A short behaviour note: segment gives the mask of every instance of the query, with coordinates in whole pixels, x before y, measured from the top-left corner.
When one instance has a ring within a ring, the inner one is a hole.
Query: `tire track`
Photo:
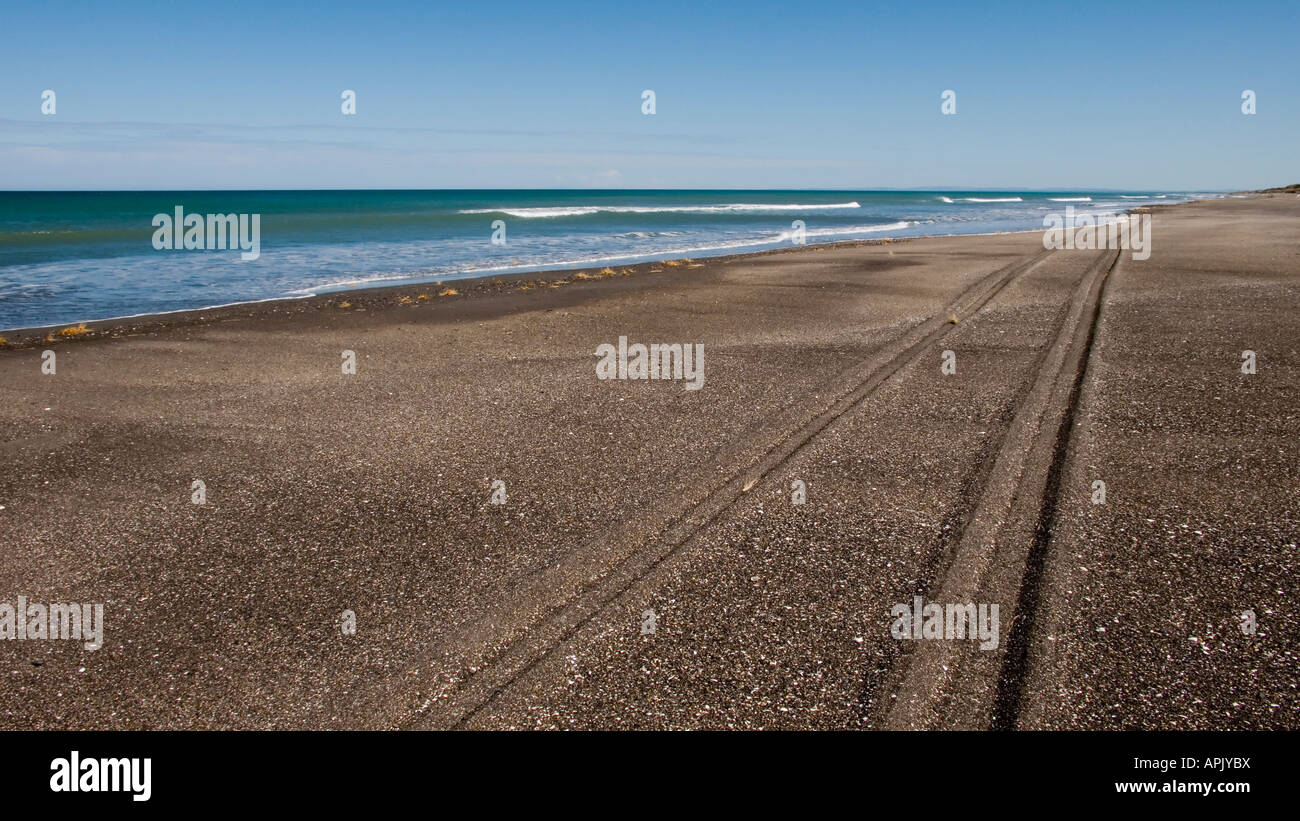
[[[397,726],[462,727],[638,582],[684,549],[699,533],[731,507],[750,488],[791,459],[828,426],[856,406],[953,328],[950,318],[974,315],[1013,281],[1034,268],[1052,252],[1041,251],[995,270],[965,290],[943,311],[918,324],[884,346],[866,362],[837,376],[820,395],[832,397],[815,416],[775,429],[770,425],[747,439],[769,442],[755,459],[742,444],[721,460],[729,466],[697,483],[694,497],[667,510],[663,507],[569,554],[559,563],[523,580],[515,592],[488,614],[461,628],[413,676],[437,682],[419,707]],[[387,694],[387,704],[410,697],[408,691]],[[384,714],[411,713],[409,708]]]
[[[893,699],[885,702],[882,725],[888,729],[983,729],[1005,726],[1005,710],[1018,702],[1022,647],[1027,641],[1035,590],[1033,564],[1048,540],[1060,491],[1060,476],[1079,391],[1086,369],[1105,282],[1118,261],[1119,251],[1106,251],[1090,266],[1073,290],[1053,340],[1039,364],[1036,375],[1002,441],[984,487],[949,556],[941,564],[927,604],[996,603],[1015,625],[1009,638],[993,651],[982,651],[974,640],[925,640],[902,658]]]
[[[1068,461],[1072,433],[1089,371],[1090,355],[1096,340],[1110,280],[1108,274],[1101,284],[1097,302],[1093,308],[1083,355],[1071,391],[1068,410],[1057,431],[1048,479],[1016,604],[1015,616],[1007,639],[1007,649],[1000,673],[991,730],[1016,730],[1023,706],[1025,682],[1028,673],[1029,657],[1038,612],[1048,548],[1055,528],[1060,506],[1061,485]]]

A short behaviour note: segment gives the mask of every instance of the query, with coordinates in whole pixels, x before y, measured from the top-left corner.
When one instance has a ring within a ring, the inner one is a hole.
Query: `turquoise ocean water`
[[[855,239],[1042,229],[1044,216],[1066,209],[1106,216],[1138,205],[1175,202],[1212,195],[1184,192],[850,191],[416,190],[376,191],[0,192],[0,329],[66,323],[420,281],[445,281],[488,274],[630,263],[644,260],[729,254],[791,245],[794,221],[803,221],[807,244]],[[238,250],[155,250],[155,214],[173,214],[178,205],[188,214],[260,214],[260,257],[245,261]],[[491,242],[497,220],[504,222],[505,244]]]

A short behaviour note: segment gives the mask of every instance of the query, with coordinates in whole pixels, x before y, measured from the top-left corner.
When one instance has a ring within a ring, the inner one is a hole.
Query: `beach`
[[[0,641],[3,729],[502,728],[667,729],[1300,729],[1297,570],[1300,563],[1300,197],[1276,194],[1153,207],[1149,259],[1121,250],[1044,250],[1042,232],[865,241],[718,257],[411,284],[88,324],[86,333],[10,332],[0,354],[0,534],[0,601],[103,603],[103,647],[39,639]],[[893,637],[891,609],[916,600],[999,604],[998,646]],[[703,345],[701,380],[597,378],[598,346]],[[57,372],[42,373],[43,350],[56,352]]]
[[[0,191],[0,335],[14,329],[208,308],[385,286],[450,283],[489,276],[624,266],[686,258],[708,258],[838,241],[993,233],[1041,228],[1045,218],[1071,212],[1101,220],[1140,206],[1213,198],[1222,195],[1191,192],[852,190],[543,190]]]

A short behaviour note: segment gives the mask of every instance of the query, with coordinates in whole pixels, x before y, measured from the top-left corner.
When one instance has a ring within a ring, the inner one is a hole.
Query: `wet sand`
[[[561,272],[450,284],[458,295],[421,285],[112,323],[73,341],[14,335],[0,354],[0,535],[0,601],[105,603],[104,648],[90,652],[74,641],[0,641],[3,728],[581,727],[585,728],[1158,727],[1294,728],[1300,725],[1296,579],[1300,510],[1296,399],[1300,381],[1300,198],[1276,195],[1154,209],[1153,256],[1144,262],[1102,251],[1044,251],[1038,233],[812,247],[575,277]],[[1002,604],[1000,649],[891,638],[891,606],[944,592]],[[596,379],[597,345],[630,342],[704,344],[704,384]],[[1243,349],[1257,351],[1258,373],[1240,373]],[[43,349],[57,352],[57,374],[40,373]],[[1107,481],[1106,504],[1091,504],[1092,480]],[[1246,609],[1258,616],[1253,636],[1237,628]],[[341,373],[342,351],[356,352],[356,374]],[[193,480],[206,483],[206,504],[191,503]],[[355,635],[340,630],[343,610],[356,613]],[[806,484],[807,503],[792,504],[793,481]],[[941,373],[943,351],[955,353],[956,373]],[[494,481],[504,482],[505,504],[492,504]]]

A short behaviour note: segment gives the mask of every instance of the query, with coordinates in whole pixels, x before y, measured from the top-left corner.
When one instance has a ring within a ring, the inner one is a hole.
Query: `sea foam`
[[[465,209],[457,212],[463,214],[491,214],[498,213],[525,219],[591,215],[601,213],[751,213],[861,208],[860,203],[855,201],[845,203],[813,204],[781,203],[777,204],[743,203],[694,206],[679,205],[667,206],[631,206],[597,205],[480,209]]]

